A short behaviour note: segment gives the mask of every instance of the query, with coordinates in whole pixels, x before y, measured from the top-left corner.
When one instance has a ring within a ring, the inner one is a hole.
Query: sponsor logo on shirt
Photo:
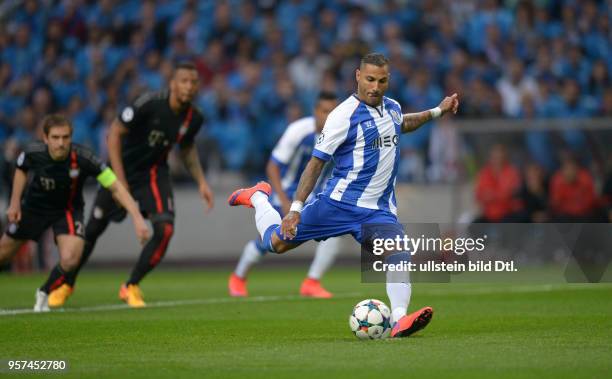
[[[55,180],[52,178],[44,177],[40,177],[40,182],[42,187],[47,191],[51,191],[55,189]]]
[[[399,143],[399,135],[395,134],[397,135],[390,136],[392,135],[381,136],[377,138],[372,142],[371,147],[373,149],[380,149],[384,147],[393,147],[398,145]]]

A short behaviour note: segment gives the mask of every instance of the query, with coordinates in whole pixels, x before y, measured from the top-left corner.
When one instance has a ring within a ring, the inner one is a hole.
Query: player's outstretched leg
[[[408,271],[389,271],[387,274],[387,282],[386,287],[391,306],[393,326],[391,333],[391,337],[406,337],[424,328],[430,322],[433,315],[433,309],[430,307],[425,307],[417,311],[407,315],[406,314],[410,300],[412,289]],[[410,254],[406,252],[401,252],[388,255],[385,259],[386,263],[393,264],[409,263],[410,259]]]
[[[249,188],[236,190],[228,197],[228,203],[231,207],[240,205],[252,208],[255,208],[255,218],[256,226],[261,237],[263,246],[269,251],[274,251],[272,247],[272,234],[275,228],[281,224],[281,216],[271,204],[268,199],[271,192],[271,186],[265,182],[259,182],[254,186]]]
[[[274,235],[280,230],[281,217],[277,210],[271,205],[268,198],[271,192],[271,186],[265,182],[259,182],[254,186],[249,188],[236,190],[228,197],[228,203],[231,207],[240,205],[252,208],[255,208],[255,222],[262,241],[262,245],[267,251],[280,254],[288,251],[300,245],[301,242],[286,242]]]
[[[61,274],[65,276],[65,283],[50,289],[48,300],[49,307],[54,308],[62,307],[73,292],[77,277],[81,269],[86,263],[92,252],[98,239],[109,225],[110,220],[106,218],[99,219],[92,216],[86,226],[85,235],[85,243],[82,255],[76,268],[72,271],[66,274],[60,273],[57,266],[50,274],[49,281],[54,277],[59,278]]]
[[[130,307],[139,308],[146,306],[144,301],[142,292],[139,287],[139,284],[146,274],[156,267],[166,253],[168,246],[174,230],[173,223],[164,221],[153,222],[153,236],[144,247],[128,281],[121,286],[119,294],[120,299],[126,302]]]
[[[242,188],[235,191],[228,197],[228,204],[231,206],[238,206],[240,205],[252,208],[256,208],[254,203],[253,205],[251,198],[256,193],[260,192],[266,195],[266,199],[270,195],[271,191],[271,186],[267,182],[261,181],[256,184],[255,186],[247,188]]]
[[[305,297],[324,298],[331,298],[333,295],[323,287],[320,281],[322,277],[328,270],[334,262],[337,255],[340,250],[341,240],[340,238],[330,238],[320,242],[317,247],[313,261],[311,265],[307,276],[302,283],[300,290],[300,294]]]
[[[245,246],[240,259],[234,271],[230,276],[228,283],[228,288],[230,296],[239,297],[244,297],[248,296],[247,283],[247,276],[250,268],[261,260],[261,258],[268,252],[262,244],[260,239],[249,241]]]

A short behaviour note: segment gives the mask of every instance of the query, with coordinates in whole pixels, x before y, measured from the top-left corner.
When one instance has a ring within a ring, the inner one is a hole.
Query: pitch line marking
[[[425,289],[418,292],[420,296],[455,295],[472,295],[506,293],[522,293],[547,292],[567,290],[606,289],[611,289],[612,287],[606,284],[595,284],[587,283],[585,284],[552,284],[532,285],[498,288],[435,289]],[[251,303],[282,301],[309,300],[314,300],[296,295],[277,295],[275,296],[258,296],[243,298],[224,297],[220,298],[189,299],[181,300],[148,302],[146,308],[159,308],[181,306],[215,304],[231,303],[235,304],[253,302]],[[76,308],[63,308],[49,312],[51,313],[63,313],[96,312],[121,310],[132,309],[126,304],[105,304],[103,305],[82,307]],[[20,309],[0,309],[0,317],[5,316],[12,316],[24,314],[36,314],[31,308],[22,308]],[[334,299],[343,299],[361,296],[369,296],[364,292],[348,292],[334,294]]]
[[[147,306],[143,309],[195,305],[231,303],[236,304],[254,302],[252,303],[265,302],[284,301],[307,300],[318,300],[316,299],[307,298],[297,295],[279,295],[277,296],[256,296],[244,298],[235,298],[231,297],[217,298],[191,299],[168,301],[147,302]],[[10,316],[24,314],[31,314],[66,313],[89,312],[109,311],[131,309],[127,304],[105,304],[103,305],[72,308],[62,308],[48,312],[34,312],[32,308],[12,309],[0,309],[0,316]],[[348,298],[363,295],[357,291],[352,293],[345,293],[335,294],[333,298]]]

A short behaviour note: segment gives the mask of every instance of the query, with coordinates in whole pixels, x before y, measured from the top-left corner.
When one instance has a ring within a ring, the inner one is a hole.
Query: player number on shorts
[[[74,223],[77,235],[84,235],[84,228],[83,223],[79,221],[75,221]]]

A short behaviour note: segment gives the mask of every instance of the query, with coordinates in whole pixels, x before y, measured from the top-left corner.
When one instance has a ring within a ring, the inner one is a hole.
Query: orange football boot
[[[230,206],[237,206],[242,205],[253,209],[250,198],[254,193],[259,191],[269,196],[272,190],[270,184],[266,183],[268,182],[261,181],[254,186],[249,188],[245,188],[239,189],[235,191],[229,196],[227,201]]]
[[[248,297],[247,283],[247,279],[240,277],[234,273],[232,273],[229,278],[228,285],[229,292],[230,296],[235,297]]]
[[[410,314],[406,315],[401,318],[396,323],[393,327],[391,333],[391,337],[399,338],[408,336],[426,327],[431,320],[433,315],[433,309],[430,307],[425,307],[421,309]]]
[[[300,295],[304,297],[323,298],[332,298],[333,294],[328,291],[321,285],[320,281],[312,278],[306,278],[302,283],[300,290]]]

